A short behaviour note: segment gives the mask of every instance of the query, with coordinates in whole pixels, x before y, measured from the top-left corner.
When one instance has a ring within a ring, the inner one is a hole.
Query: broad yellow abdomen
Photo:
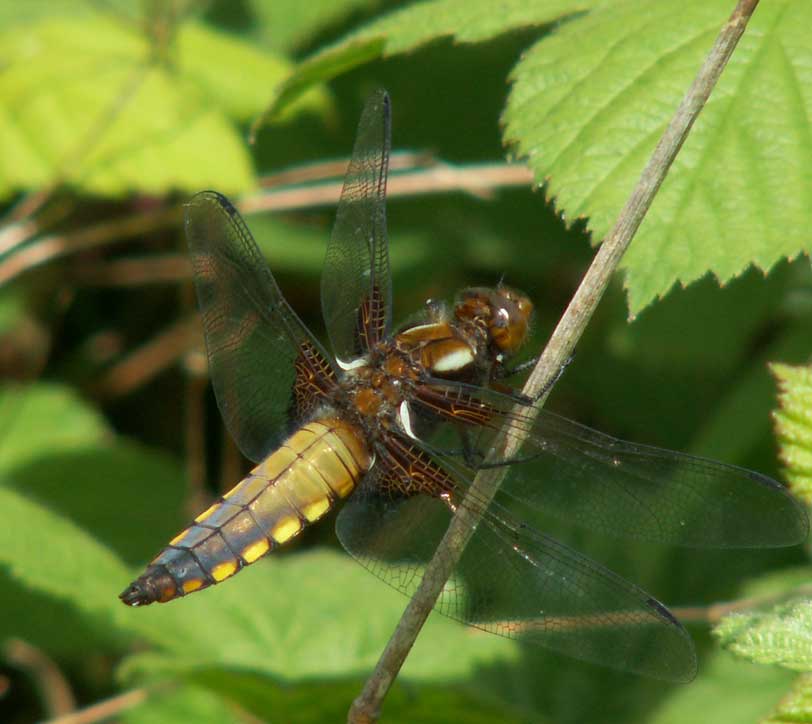
[[[337,419],[324,419],[312,422],[298,429],[273,453],[254,468],[248,476],[198,517],[153,560],[145,572],[120,596],[129,605],[144,605],[155,601],[164,602],[222,581],[296,535],[307,525],[319,519],[340,499],[347,498],[371,464],[371,455],[359,430]]]

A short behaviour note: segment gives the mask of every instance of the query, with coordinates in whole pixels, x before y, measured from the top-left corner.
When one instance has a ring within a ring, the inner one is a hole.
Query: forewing
[[[688,681],[695,675],[696,661],[691,638],[665,607],[636,586],[557,541],[511,519],[498,505],[492,503],[481,519],[449,581],[445,584],[434,609],[447,616],[501,636],[529,641],[566,655],[614,668],[674,681]],[[371,477],[343,508],[336,523],[338,536],[346,550],[372,573],[407,596],[413,596],[450,520],[449,508],[441,500],[423,495],[405,498],[379,492],[372,470]],[[468,495],[465,505],[481,514],[484,504]]]
[[[511,453],[508,473],[500,489],[500,496],[614,536],[694,547],[777,547],[801,543],[808,534],[808,518],[802,507],[780,483],[757,472],[696,456],[620,440],[543,410],[534,418],[525,418],[517,409],[515,400],[487,389],[438,382],[432,385],[415,405],[416,410],[455,422],[457,442],[439,426],[427,442],[435,450],[457,463],[466,463],[474,472],[479,465],[498,462],[499,431],[512,422],[517,440],[526,435],[517,452]]]
[[[369,98],[362,113],[350,164],[347,170],[332,236],[328,246],[321,287],[322,311],[334,354],[340,361],[350,362],[388,334],[391,323],[391,277],[389,264],[385,201],[390,145],[390,101],[386,92],[380,89]]]
[[[327,384],[333,373],[319,345],[286,302],[245,223],[228,200],[216,192],[207,191],[196,194],[186,206],[185,227],[193,264],[195,284],[204,327],[211,379],[220,411],[232,436],[245,456],[256,462],[263,460],[287,430],[289,415],[295,416],[318,391],[318,386],[307,383],[315,381]]]

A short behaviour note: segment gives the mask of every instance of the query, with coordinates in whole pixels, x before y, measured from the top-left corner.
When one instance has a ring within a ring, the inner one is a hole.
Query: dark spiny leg
[[[462,444],[462,452],[466,465],[475,470],[480,468],[484,461],[484,456],[482,452],[476,449],[472,443],[469,431],[465,428],[461,428],[459,432]]]
[[[503,365],[498,365],[494,367],[493,379],[504,379],[523,372],[533,367],[541,357],[537,356],[512,367],[508,367]],[[575,357],[571,354],[562,364],[554,377],[546,383],[538,397],[543,396],[549,392],[561,377],[566,369]]]
[[[573,360],[575,355],[570,355],[562,364],[554,376],[549,380],[545,384],[534,400],[534,402],[548,394],[563,375],[566,369]]]
[[[536,356],[514,366],[510,367],[503,365],[497,366],[495,370],[495,376],[501,379],[507,378],[521,373],[533,367],[537,362],[540,356]]]

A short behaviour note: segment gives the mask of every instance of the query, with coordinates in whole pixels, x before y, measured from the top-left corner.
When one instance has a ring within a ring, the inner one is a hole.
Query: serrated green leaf
[[[759,667],[737,659],[724,652],[720,652],[702,663],[698,678],[689,686],[677,688],[653,716],[645,720],[650,724],[685,724],[689,722],[711,722],[715,724],[739,724],[757,721],[769,711],[781,697],[792,680],[792,674],[777,668]]]
[[[132,656],[124,672],[126,676],[178,676],[215,665],[267,674],[285,682],[310,677],[340,677],[365,674],[373,667],[406,604],[405,598],[376,580],[346,556],[325,551],[270,558],[246,569],[228,583],[171,603],[126,612],[154,644],[171,656]],[[431,617],[403,670],[403,675],[414,680],[453,681],[490,662],[512,660],[518,654],[514,642],[475,632],[438,615]]]
[[[263,119],[272,119],[312,84],[325,81],[373,59],[411,51],[436,39],[447,37],[461,43],[481,42],[518,28],[545,25],[564,16],[589,9],[597,0],[506,0],[499,3],[498,10],[490,0],[431,0],[416,3],[385,15],[315,54],[301,63],[291,76],[273,97]]]
[[[785,468],[785,475],[794,493],[808,503],[812,502],[812,366],[793,366],[775,363],[770,365],[770,369],[778,384],[779,390],[778,401],[779,407],[774,413],[776,432],[780,446],[780,456]]]
[[[724,647],[742,657],[757,663],[768,664],[777,664],[796,671],[812,671],[812,601],[798,601],[778,605],[768,611],[743,614],[731,614],[713,631]]]
[[[765,270],[809,247],[807,230],[812,222],[812,165],[804,161],[812,152],[808,121],[812,111],[812,53],[804,32],[812,22],[812,5],[802,0],[780,0],[760,5],[623,261],[632,315],[679,283],[687,284],[710,272],[723,283],[752,265]],[[513,86],[505,115],[505,138],[527,157],[539,180],[569,218],[587,217],[595,239],[600,241],[613,223],[662,133],[731,10],[729,0],[693,0],[668,4],[653,0],[626,0],[609,4],[561,26],[556,33],[540,40],[515,67]]]
[[[812,722],[812,676],[806,674],[798,677],[793,684],[788,694],[784,696],[772,713],[761,724],[808,724]]]
[[[110,435],[109,428],[101,415],[83,401],[71,388],[54,384],[40,382],[26,386],[8,386],[0,391],[0,471],[7,473],[12,468],[34,460],[43,455],[74,451],[102,441]]]
[[[260,111],[269,90],[279,85],[291,70],[288,62],[190,21],[179,27],[170,54],[171,62],[154,61],[149,40],[133,26],[98,15],[74,19],[48,19],[28,25],[24,34],[12,28],[0,35],[0,51],[6,63],[0,81],[0,196],[17,189],[37,187],[60,178],[88,193],[119,195],[133,191],[160,194],[176,188],[189,191],[210,185],[234,194],[254,186],[253,165],[236,122]],[[304,104],[324,103],[317,93],[303,100]]]

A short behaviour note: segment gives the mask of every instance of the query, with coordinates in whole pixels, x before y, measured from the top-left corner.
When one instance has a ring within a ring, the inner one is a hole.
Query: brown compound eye
[[[525,296],[513,290],[500,286],[491,296],[490,304],[491,308],[491,316],[489,326],[489,332],[494,343],[502,353],[511,354],[517,351],[525,341],[528,333],[530,318],[533,308],[532,302]]]

